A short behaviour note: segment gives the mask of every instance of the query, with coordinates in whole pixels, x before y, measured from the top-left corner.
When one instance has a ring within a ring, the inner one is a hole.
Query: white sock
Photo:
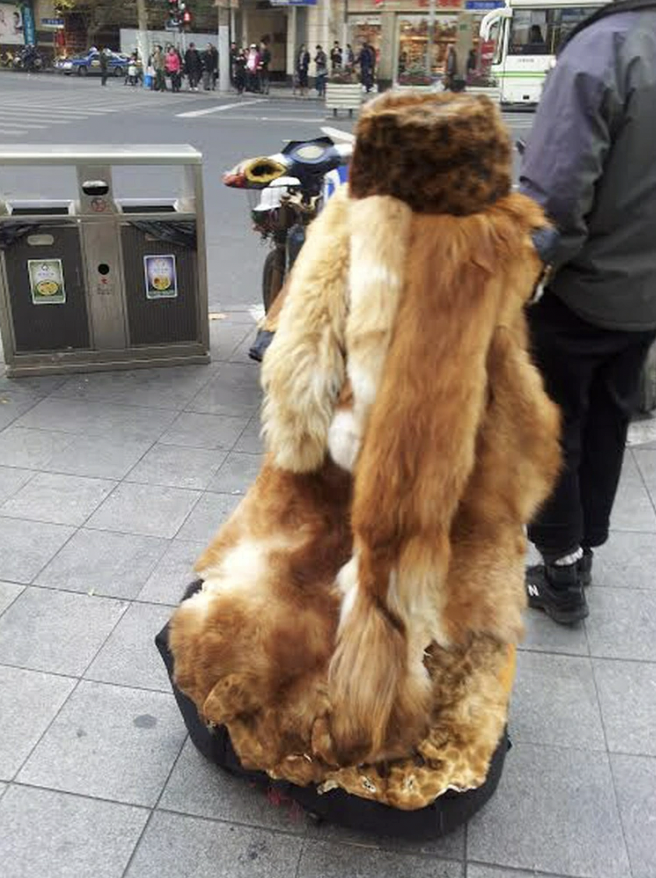
[[[583,556],[583,550],[580,546],[577,550],[571,553],[556,560],[554,563],[555,566],[568,566],[573,564],[579,561]]]

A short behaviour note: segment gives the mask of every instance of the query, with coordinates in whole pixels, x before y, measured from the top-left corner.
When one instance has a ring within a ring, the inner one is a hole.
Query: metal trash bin
[[[190,146],[117,147],[0,147],[0,168],[74,166],[78,185],[69,200],[31,201],[0,197],[0,328],[9,377],[209,362],[209,329],[201,154]],[[167,198],[118,198],[113,187],[115,166],[167,166],[182,178],[178,190]]]

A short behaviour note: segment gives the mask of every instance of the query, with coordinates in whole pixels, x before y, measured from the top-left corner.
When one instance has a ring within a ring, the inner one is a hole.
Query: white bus
[[[480,32],[482,41],[495,42],[489,78],[495,81],[499,89],[501,103],[508,105],[532,105],[538,103],[546,75],[553,66],[558,48],[573,28],[605,3],[598,0],[505,0],[505,5],[490,11],[482,20]]]

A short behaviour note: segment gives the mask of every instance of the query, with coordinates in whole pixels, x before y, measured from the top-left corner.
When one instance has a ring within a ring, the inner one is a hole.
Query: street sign
[[[65,26],[64,20],[57,18],[41,18],[41,25],[43,28],[54,29],[63,29]]]
[[[490,10],[503,7],[505,5],[504,0],[466,0],[465,5],[465,9],[470,10]]]
[[[270,0],[271,6],[317,6],[317,0]]]

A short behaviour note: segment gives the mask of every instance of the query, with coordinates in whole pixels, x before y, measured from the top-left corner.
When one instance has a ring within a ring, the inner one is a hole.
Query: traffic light
[[[183,24],[186,26],[190,26],[192,22],[192,14],[190,10],[189,9],[185,9],[183,13]]]

